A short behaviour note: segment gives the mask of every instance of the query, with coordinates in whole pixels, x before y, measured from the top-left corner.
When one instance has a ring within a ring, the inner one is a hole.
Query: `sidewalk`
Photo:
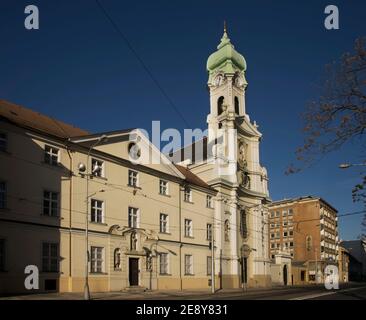
[[[112,299],[124,299],[128,300],[143,299],[150,299],[187,297],[193,297],[191,298],[212,295],[211,290],[198,290],[167,290],[151,291],[131,292],[126,290],[114,292],[92,292],[91,294],[92,300]],[[0,300],[73,300],[83,300],[83,293],[69,293],[37,293],[25,295],[20,295],[4,297],[0,297]],[[233,293],[238,293],[242,292],[243,294],[252,292],[265,291],[265,292],[293,288],[296,286],[287,287],[281,286],[265,288],[249,288],[244,291],[241,289],[218,289],[214,295],[218,296]]]
[[[247,294],[264,292],[263,293],[283,291],[289,291],[299,289],[313,289],[324,287],[323,284],[312,285],[292,286],[275,286],[267,288],[249,288],[244,291],[241,289],[223,289],[219,290],[213,295],[210,290],[185,290],[181,291],[177,290],[167,290],[151,291],[131,292],[126,290],[115,292],[91,292],[92,300],[113,300],[117,299],[122,300],[138,300],[145,299],[149,300],[160,299],[176,299],[180,297],[191,299],[197,299],[215,295],[218,299],[222,296],[241,293],[244,295]],[[83,292],[78,293],[46,293],[1,297],[0,300],[83,300]],[[342,285],[342,287],[352,286],[352,283]]]

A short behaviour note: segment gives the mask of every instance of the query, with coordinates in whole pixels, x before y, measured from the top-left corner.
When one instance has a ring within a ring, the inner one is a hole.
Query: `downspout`
[[[179,258],[180,262],[179,266],[180,278],[180,288],[181,292],[183,290],[182,277],[182,222],[181,215],[182,217],[181,198],[181,186],[179,183]]]
[[[73,161],[69,147],[66,148],[69,158],[69,282],[70,280],[71,282],[72,274],[72,190],[73,192],[72,184],[72,180],[73,174],[72,170],[73,166]],[[69,292],[72,292],[72,284],[70,289],[70,282],[69,283]]]

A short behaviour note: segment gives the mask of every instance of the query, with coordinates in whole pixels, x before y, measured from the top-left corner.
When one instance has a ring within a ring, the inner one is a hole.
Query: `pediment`
[[[236,121],[238,132],[244,135],[252,137],[258,137],[258,138],[262,137],[262,135],[257,128],[258,127],[254,124],[252,124],[247,116],[242,116],[244,117],[237,118]]]

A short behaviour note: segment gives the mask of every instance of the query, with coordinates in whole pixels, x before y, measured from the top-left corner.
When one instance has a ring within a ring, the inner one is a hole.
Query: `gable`
[[[93,145],[101,136],[105,136],[106,140],[95,146],[95,149],[119,158],[132,161],[131,163],[139,164],[152,169],[184,179],[184,175],[170,162],[168,158],[157,149],[146,137],[142,132],[137,129],[128,129],[130,130],[125,130],[101,134],[93,135],[88,138],[82,137],[78,140],[74,139],[74,142],[89,146]],[[135,160],[129,156],[132,144],[136,146],[134,150],[139,150],[140,156]]]

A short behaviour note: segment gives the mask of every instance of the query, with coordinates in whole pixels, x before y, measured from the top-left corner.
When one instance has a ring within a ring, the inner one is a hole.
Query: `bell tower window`
[[[219,115],[223,113],[223,107],[224,97],[222,96],[220,96],[217,103],[217,114]]]
[[[235,112],[236,115],[239,115],[239,101],[238,97],[235,96],[234,102]]]

